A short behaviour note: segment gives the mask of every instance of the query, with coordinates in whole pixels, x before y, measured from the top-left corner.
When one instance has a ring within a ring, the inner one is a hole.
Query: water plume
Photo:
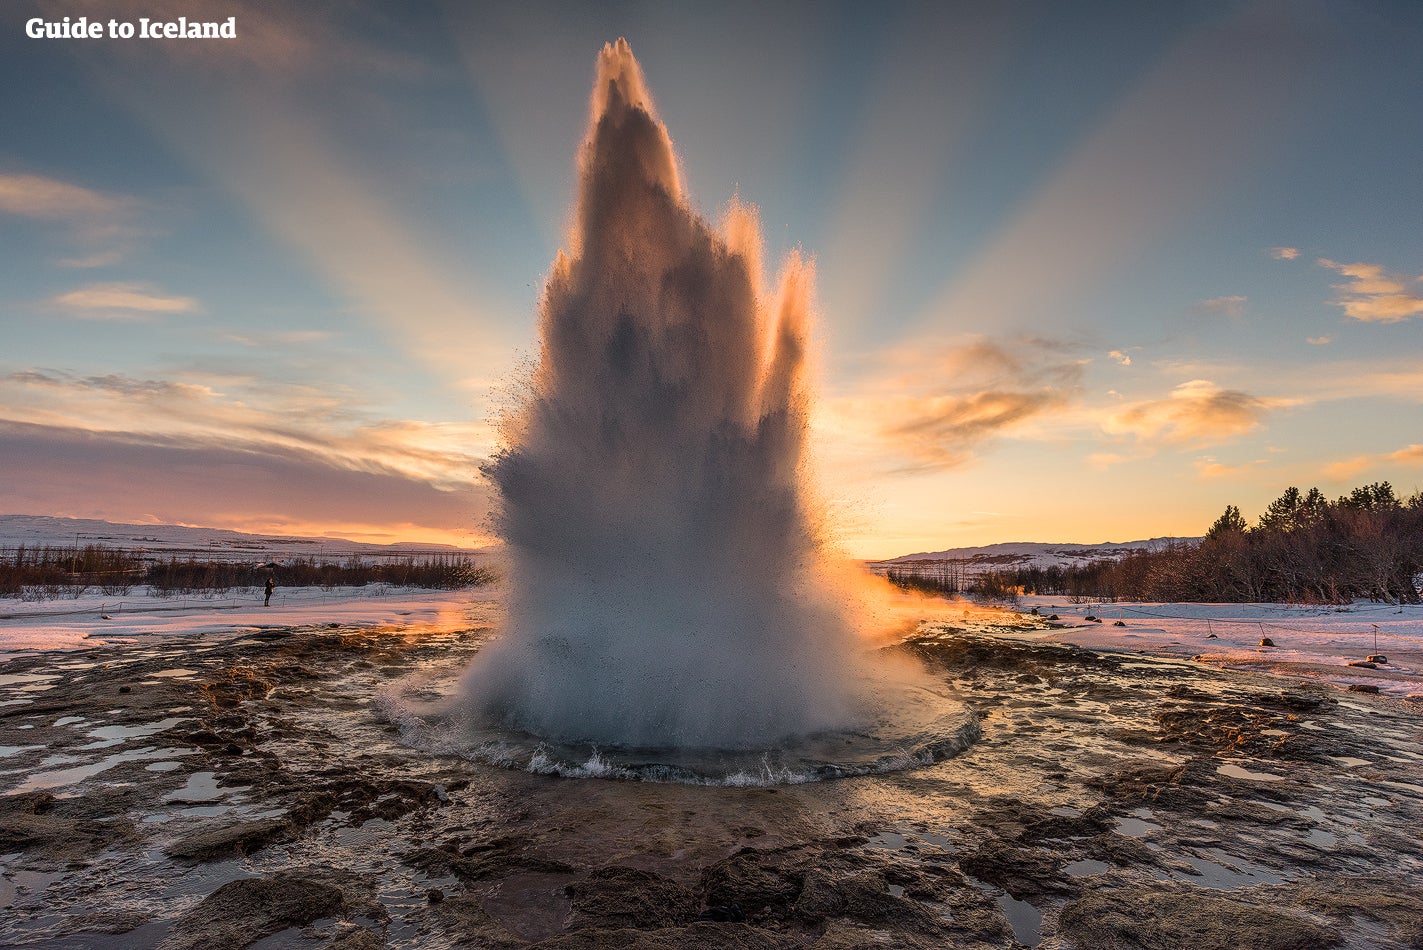
[[[812,265],[792,253],[773,287],[763,286],[761,237],[754,209],[734,199],[719,229],[690,208],[670,136],[659,119],[630,46],[620,38],[599,56],[588,130],[578,157],[579,192],[566,253],[560,252],[547,279],[540,310],[541,352],[521,403],[504,421],[504,447],[485,469],[500,499],[495,522],[507,545],[508,611],[504,634],[486,650],[465,679],[465,695],[483,719],[555,740],[647,748],[748,749],[857,722],[860,655],[843,589],[829,582],[823,516],[806,485],[807,337],[812,308]]]

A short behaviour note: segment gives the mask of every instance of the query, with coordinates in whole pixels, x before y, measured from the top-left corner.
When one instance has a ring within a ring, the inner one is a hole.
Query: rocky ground
[[[959,757],[916,771],[799,785],[735,788],[549,778],[405,748],[375,699],[395,683],[445,683],[467,664],[486,631],[438,633],[310,627],[12,658],[0,673],[0,945],[53,948],[424,947],[883,947],[1208,948],[1423,947],[1422,709],[1398,700],[1218,670],[1014,639],[1014,631],[926,626],[907,644],[981,720],[982,738]]]

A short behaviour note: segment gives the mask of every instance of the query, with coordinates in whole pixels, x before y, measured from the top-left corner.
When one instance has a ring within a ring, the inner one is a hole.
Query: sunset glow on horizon
[[[1098,542],[1200,534],[1228,503],[1253,518],[1289,484],[1337,495],[1385,479],[1405,496],[1423,488],[1423,195],[1420,183],[1423,5],[1246,2],[1059,4],[776,5],[757,7],[354,4],[279,12],[268,4],[158,0],[148,3],[21,4],[0,14],[5,82],[0,183],[0,512],[376,540],[489,545],[489,487],[479,477],[536,353],[536,313],[551,261],[569,239],[580,140],[597,51],[621,35],[630,40],[679,157],[674,176],[694,210],[718,222],[735,200],[758,209],[768,285],[785,253],[798,249],[814,262],[812,463],[841,548],[862,558],[1009,541]],[[29,40],[25,21],[54,15],[236,21],[235,40]]]

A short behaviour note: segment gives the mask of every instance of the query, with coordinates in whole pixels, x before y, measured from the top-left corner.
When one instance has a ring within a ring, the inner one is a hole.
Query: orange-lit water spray
[[[669,136],[657,117],[628,44],[620,39],[600,55],[589,130],[579,157],[580,191],[567,252],[556,259],[541,304],[541,353],[521,402],[504,420],[504,448],[485,469],[499,495],[498,526],[507,544],[506,614],[501,636],[484,649],[465,676],[457,703],[432,703],[410,694],[426,690],[418,680],[382,700],[408,742],[441,753],[548,774],[731,785],[801,782],[917,767],[954,755],[977,736],[977,722],[907,655],[863,634],[908,622],[883,589],[827,553],[820,508],[806,486],[807,390],[805,360],[813,274],[792,254],[775,288],[763,287],[758,223],[752,210],[734,201],[719,229],[689,208]]]
[[[541,308],[541,353],[523,405],[506,422],[506,446],[486,469],[502,500],[497,522],[508,548],[510,597],[507,630],[468,677],[468,695],[505,722],[544,736],[624,745],[742,748],[854,721],[857,648],[839,596],[825,581],[820,517],[804,487],[803,460],[807,427],[804,370],[812,278],[808,264],[792,254],[772,292],[762,286],[759,230],[754,211],[734,201],[720,230],[689,208],[668,133],[658,119],[629,46],[621,39],[600,54],[589,129],[579,157],[580,191],[568,254],[560,253],[549,276]]]

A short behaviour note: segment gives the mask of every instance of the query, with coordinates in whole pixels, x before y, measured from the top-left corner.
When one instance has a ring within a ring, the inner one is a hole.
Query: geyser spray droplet
[[[568,250],[555,260],[541,304],[539,361],[522,405],[505,423],[506,446],[485,469],[501,499],[497,523],[507,545],[509,600],[507,627],[465,678],[466,696],[481,718],[557,740],[639,747],[753,748],[792,736],[854,723],[859,650],[840,593],[828,581],[821,512],[806,489],[807,398],[805,360],[813,278],[809,264],[792,254],[773,290],[762,286],[759,227],[753,210],[734,201],[720,230],[700,218],[687,204],[672,143],[656,113],[629,45],[621,39],[600,54],[589,128],[579,155],[579,196]]]

